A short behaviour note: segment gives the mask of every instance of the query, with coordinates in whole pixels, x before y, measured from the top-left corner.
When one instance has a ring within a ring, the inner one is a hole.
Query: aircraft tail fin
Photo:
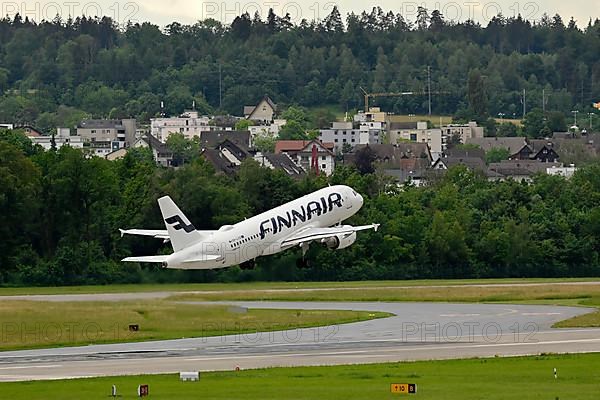
[[[165,196],[158,199],[159,206],[166,226],[171,243],[175,252],[190,246],[202,240],[202,236],[191,223],[169,196]]]

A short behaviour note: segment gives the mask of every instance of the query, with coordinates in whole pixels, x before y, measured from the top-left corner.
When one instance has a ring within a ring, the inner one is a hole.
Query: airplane
[[[198,231],[168,195],[157,199],[167,230],[120,229],[121,236],[126,234],[147,236],[172,242],[173,254],[123,258],[123,262],[136,262],[161,263],[163,267],[177,269],[213,269],[239,265],[243,269],[250,269],[254,268],[256,258],[274,254],[298,246],[302,251],[302,259],[298,259],[298,267],[303,268],[308,267],[308,262],[304,257],[311,242],[320,242],[331,250],[343,249],[353,244],[356,239],[356,232],[369,229],[378,230],[379,224],[359,226],[341,225],[342,221],[357,213],[363,204],[363,197],[350,187],[342,185],[337,185],[321,189],[233,225],[224,225],[217,230],[209,231]]]

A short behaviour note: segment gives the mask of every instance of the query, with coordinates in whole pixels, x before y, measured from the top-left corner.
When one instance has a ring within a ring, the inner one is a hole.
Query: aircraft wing
[[[120,233],[121,233],[121,237],[126,234],[132,235],[136,235],[147,236],[159,239],[168,240],[170,239],[169,235],[167,230],[155,230],[133,229],[129,229],[125,230],[123,229],[119,229]],[[198,231],[202,234],[207,235],[212,235],[215,231]]]
[[[371,229],[378,230],[380,224],[370,224],[372,225],[356,226],[344,226],[324,228],[308,228],[282,241],[281,247],[289,247],[317,240],[325,239],[334,236],[348,234],[363,230]]]
[[[119,229],[122,238],[124,234],[135,235],[148,236],[160,239],[169,239],[168,235],[167,230],[154,230],[134,229],[130,229],[126,230],[122,229]]]

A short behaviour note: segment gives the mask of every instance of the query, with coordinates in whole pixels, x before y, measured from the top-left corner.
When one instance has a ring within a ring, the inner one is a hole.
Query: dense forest
[[[176,114],[191,106],[193,99],[199,111],[241,114],[243,105],[255,103],[267,93],[278,103],[307,106],[336,105],[341,111],[362,108],[361,86],[371,91],[425,91],[430,68],[434,113],[481,117],[503,115],[521,117],[524,99],[528,111],[534,108],[546,109],[569,115],[575,108],[583,114],[591,110],[592,101],[600,100],[600,20],[592,21],[582,30],[575,22],[545,15],[535,23],[516,17],[495,16],[486,26],[470,21],[460,23],[448,22],[439,11],[420,8],[416,21],[408,21],[401,15],[375,8],[370,12],[342,16],[336,8],[322,20],[292,24],[288,16],[278,16],[271,12],[265,21],[258,16],[240,15],[228,26],[210,18],[189,26],[173,22],[163,29],[150,23],[134,24],[119,27],[109,17],[72,19],[35,22],[17,16],[0,20],[0,122],[33,124],[48,133],[57,126],[71,127],[84,117],[135,117],[144,121],[160,112],[160,102],[164,101],[166,114]],[[375,102],[396,113],[424,113],[427,109],[427,96],[417,95],[380,99]]]
[[[429,278],[599,276],[600,267],[600,163],[581,168],[570,181],[558,176],[538,175],[531,184],[512,181],[492,182],[464,168],[451,169],[445,176],[424,188],[398,187],[377,173],[361,174],[355,170],[341,165],[330,178],[310,176],[296,181],[281,172],[263,168],[251,160],[245,161],[237,175],[232,177],[216,174],[210,165],[198,156],[179,169],[157,167],[147,149],[132,149],[124,159],[112,162],[98,157],[86,157],[83,152],[67,147],[44,153],[16,131],[0,131],[0,278],[0,284],[33,284],[40,285],[127,282],[282,280],[339,280]],[[156,199],[168,193],[199,229],[214,229],[243,219],[322,187],[328,184],[348,184],[365,196],[365,206],[347,222],[354,224],[381,223],[379,232],[361,231],[356,243],[347,249],[332,251],[313,243],[308,254],[314,265],[312,269],[297,269],[294,262],[301,254],[294,250],[258,259],[256,270],[244,271],[236,267],[213,271],[187,271],[163,270],[157,265],[140,265],[118,262],[122,257],[172,252],[170,246],[151,238],[120,237],[118,228],[164,229]]]

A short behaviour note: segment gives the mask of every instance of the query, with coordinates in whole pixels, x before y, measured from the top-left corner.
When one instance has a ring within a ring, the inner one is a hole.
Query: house
[[[334,143],[326,143],[316,140],[281,140],[276,142],[275,150],[275,154],[286,153],[295,163],[306,171],[312,170],[313,154],[317,159],[318,172],[323,172],[327,175],[331,175],[335,168],[335,156],[333,152],[334,147]]]
[[[277,112],[277,105],[273,102],[269,96],[265,95],[259,102],[256,106],[244,106],[244,117],[247,119],[258,122],[260,124],[265,124],[273,122],[274,119]]]
[[[21,125],[23,126],[18,126],[14,128],[17,129],[22,130],[27,137],[37,137],[45,135],[42,131],[30,125]]]
[[[149,133],[146,136],[136,141],[131,147],[137,148],[141,147],[150,148],[153,154],[153,158],[157,164],[167,167],[173,165],[173,153],[168,147],[168,146]]]
[[[467,147],[450,147],[452,148],[447,148],[444,152],[445,157],[463,158],[467,158],[471,157],[480,158],[481,160],[485,160],[485,151],[478,147],[471,148]]]
[[[82,149],[84,148],[84,142],[80,136],[70,136],[70,128],[57,128],[57,132],[54,136],[54,145],[57,150],[63,146],[67,145],[73,148]],[[30,131],[26,135],[33,143],[42,146],[46,150],[50,150],[52,147],[52,141],[53,137],[50,135],[40,135],[38,131]]]
[[[516,181],[530,181],[534,175],[541,173],[547,173],[548,168],[556,167],[557,168],[563,166],[559,163],[553,163],[543,162],[536,160],[505,160],[498,163],[490,163],[488,170],[488,180],[501,180],[512,179]]]
[[[533,152],[528,143],[526,137],[487,137],[483,138],[472,138],[467,140],[465,144],[472,144],[478,146],[487,153],[489,151],[493,149],[506,149],[509,154],[509,160],[529,160]]]
[[[127,148],[121,148],[119,149],[114,151],[106,155],[105,158],[110,161],[114,161],[125,157],[128,151]]]
[[[243,119],[243,118],[230,115],[216,115],[218,116],[213,116],[209,123],[211,127],[211,130],[233,130],[237,122]]]
[[[98,155],[103,157],[112,152],[121,148],[126,147],[135,141],[136,127],[136,119],[110,120],[104,120],[92,119],[82,121],[76,126],[77,135],[83,139],[85,148],[90,150],[93,154]]]
[[[443,139],[442,134],[442,130],[438,128],[428,128],[428,125],[426,121],[404,123],[400,122],[391,123],[388,132],[388,136],[390,144],[397,144],[404,141],[408,141],[418,143],[425,143],[429,146],[430,152],[434,155],[434,159],[440,157],[447,146]]]
[[[221,130],[214,130],[212,131],[204,131],[200,137],[200,143],[202,148],[214,148],[226,140],[228,140],[246,149],[252,148],[251,136],[250,131]]]
[[[555,162],[559,160],[559,156],[554,147],[554,144],[550,140],[544,139],[533,139],[529,140],[529,144],[532,150],[531,157],[529,158],[543,162]]]
[[[385,174],[395,179],[398,184],[408,184],[419,187],[425,185],[428,177],[429,163],[425,158],[401,158],[398,164],[394,165],[390,165],[382,164],[378,166]]]
[[[210,118],[207,116],[199,116],[197,111],[185,111],[179,117],[159,118],[155,118],[151,119],[151,125],[150,130],[151,134],[165,144],[170,134],[175,133],[183,134],[186,139],[191,139],[194,137],[199,137],[202,132],[211,130],[210,123]]]
[[[222,152],[218,149],[207,148],[202,150],[201,155],[212,165],[215,170],[216,174],[232,175],[236,173],[238,169],[239,165],[232,161]]]
[[[473,171],[485,173],[487,169],[487,167],[484,160],[478,157],[446,157],[437,159],[431,167],[432,170],[447,170],[455,166],[460,165],[464,166]]]
[[[272,169],[276,169],[284,171],[288,176],[295,178],[299,178],[305,176],[306,174],[305,170],[294,162],[287,153],[282,153],[278,154],[272,153],[265,153],[257,152],[254,156],[254,160],[260,163],[261,166],[266,167]]]
[[[362,145],[357,145],[351,152],[344,155],[344,163],[346,164],[353,165],[355,154],[367,146],[374,152],[376,163],[382,163],[391,166],[401,166],[401,159],[407,159],[418,158],[426,160],[427,164],[431,166],[432,160],[432,156],[427,144],[423,143],[413,143],[407,142],[405,143],[400,143],[396,145],[388,144]]]
[[[452,124],[446,125],[441,127],[442,134],[446,139],[446,143],[450,142],[453,137],[457,137],[462,144],[466,143],[468,139],[477,138],[484,138],[484,132],[483,127],[477,126],[477,122],[472,121],[466,124]]]

